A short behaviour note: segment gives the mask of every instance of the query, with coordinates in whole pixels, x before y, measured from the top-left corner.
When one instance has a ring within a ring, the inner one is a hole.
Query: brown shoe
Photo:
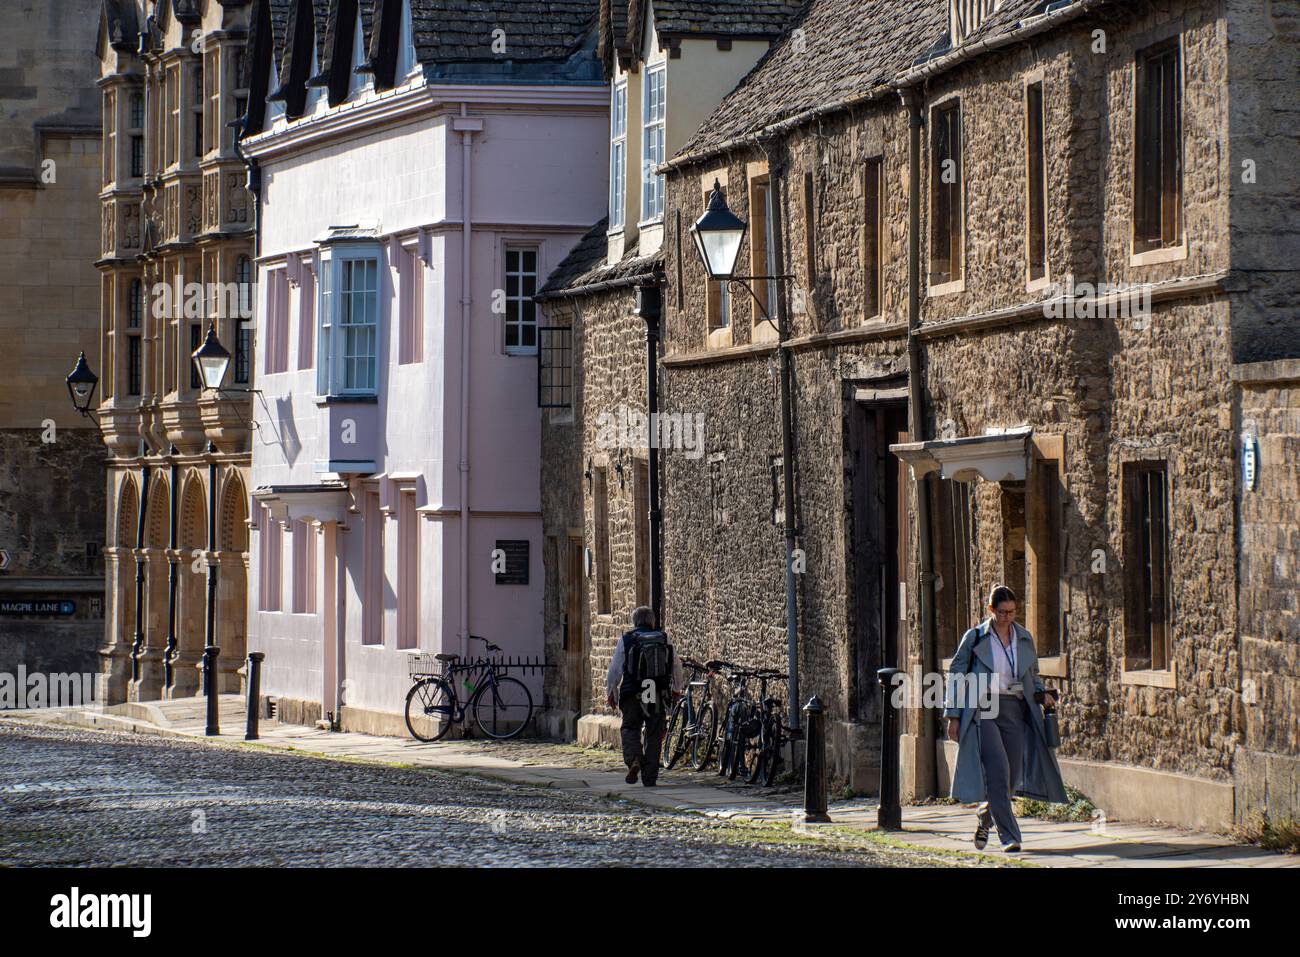
[[[626,783],[631,784],[637,783],[640,767],[640,762],[637,758],[629,768],[625,779]]]

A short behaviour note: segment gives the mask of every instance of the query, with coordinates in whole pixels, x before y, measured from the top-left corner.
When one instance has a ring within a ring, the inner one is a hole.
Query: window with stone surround
[[[1123,472],[1125,651],[1125,671],[1164,671],[1170,669],[1170,605],[1169,582],[1170,547],[1168,467],[1164,460],[1124,462]]]
[[[757,277],[771,277],[778,274],[775,259],[776,251],[773,233],[775,226],[775,216],[772,200],[772,191],[769,176],[764,174],[752,176],[749,181],[749,197],[750,221],[748,234],[750,243],[750,274]],[[775,279],[754,282],[753,291],[762,307],[754,310],[754,325],[764,321],[764,315],[774,320],[774,310],[777,299]]]
[[[1047,242],[1045,128],[1044,84],[1041,79],[1026,85],[1026,165],[1027,187],[1026,213],[1027,217],[1027,258],[1028,278],[1031,283],[1046,277]]]
[[[597,614],[610,614],[612,610],[610,575],[610,549],[608,491],[608,469],[604,466],[593,468],[593,502],[594,552],[593,556]]]
[[[253,329],[253,320],[245,318],[243,304],[251,302],[252,293],[251,284],[251,259],[246,255],[240,255],[236,260],[234,278],[238,288],[241,307],[239,314],[235,317],[236,329],[234,339],[233,374],[235,385],[247,385],[250,377]]]
[[[1037,654],[1043,659],[1055,658],[1063,654],[1062,601],[1062,535],[1064,492],[1063,479],[1063,436],[1035,436],[1027,483],[1025,526],[1026,566],[1026,591],[1023,602],[1022,622],[1035,637]]]
[[[190,105],[193,154],[194,158],[201,159],[205,152],[205,107],[206,95],[205,80],[209,75],[201,61],[196,61],[192,69],[192,100]]]
[[[962,124],[960,99],[953,98],[935,107],[931,113],[931,153],[930,176],[931,205],[930,254],[930,286],[937,286],[961,280],[963,275],[964,219],[962,177]]]
[[[130,147],[130,176],[138,179],[144,175],[145,149],[144,130],[144,101],[143,94],[138,92],[130,93],[127,125]]]
[[[103,104],[103,138],[102,175],[103,183],[106,187],[115,180],[116,137],[116,92],[110,89],[104,93]]]
[[[1135,71],[1133,252],[1138,253],[1181,245],[1182,240],[1182,132],[1181,121],[1182,91],[1180,45],[1177,37],[1138,52]]]
[[[180,73],[179,66],[173,66],[167,69],[164,84],[165,97],[164,120],[164,166],[169,168],[178,162],[180,134]]]
[[[882,307],[882,257],[883,217],[882,213],[883,157],[874,157],[866,160],[863,166],[863,205],[862,250],[864,293],[864,317],[869,319],[879,315]]]

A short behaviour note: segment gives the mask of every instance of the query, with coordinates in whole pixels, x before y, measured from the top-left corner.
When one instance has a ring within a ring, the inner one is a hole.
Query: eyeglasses
[[[1017,611],[1015,607],[1008,609],[1000,608],[994,609],[994,613],[997,617],[1001,618],[1014,617]]]

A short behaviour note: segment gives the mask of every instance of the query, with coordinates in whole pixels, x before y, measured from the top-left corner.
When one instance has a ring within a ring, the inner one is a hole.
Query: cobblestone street
[[[34,727],[0,720],[0,866],[207,866],[636,865],[655,866],[951,866],[969,862],[951,856],[871,844],[834,843],[793,833],[788,827],[720,821],[693,814],[653,811],[631,804],[490,781],[463,774],[359,764],[240,748],[223,748],[123,734]]]

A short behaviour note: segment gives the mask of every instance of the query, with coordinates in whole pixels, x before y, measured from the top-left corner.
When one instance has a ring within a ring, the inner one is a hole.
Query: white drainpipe
[[[482,129],[482,119],[468,119],[467,105],[462,102],[459,117],[453,119],[453,129],[460,132],[462,153],[462,221],[461,317],[460,429],[459,440],[460,588],[460,655],[469,657],[469,585],[470,563],[469,553],[470,517],[468,496],[470,464],[469,447],[469,389],[471,314],[471,168],[472,134]]]

